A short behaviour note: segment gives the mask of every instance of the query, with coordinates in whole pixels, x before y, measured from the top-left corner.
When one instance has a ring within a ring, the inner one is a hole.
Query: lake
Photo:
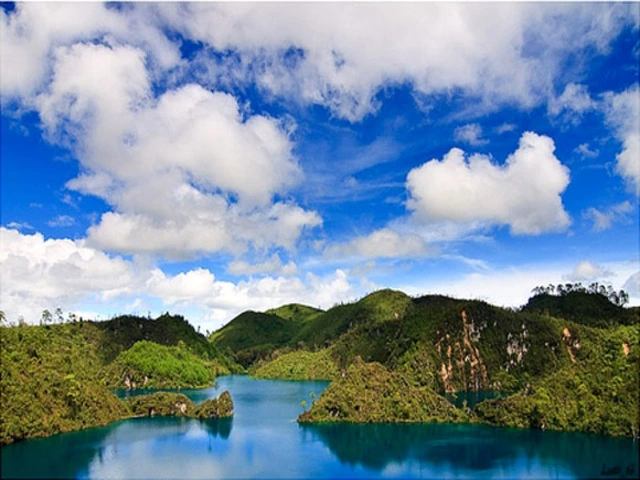
[[[235,405],[234,419],[203,421],[179,418],[140,418],[121,421],[104,427],[20,442],[0,449],[2,477],[93,478],[366,478],[432,478],[453,477],[476,478],[633,478],[638,476],[637,442],[629,439],[610,438],[594,435],[509,429],[484,426],[428,424],[412,425],[381,424],[375,425],[297,425],[296,418],[303,411],[302,400],[310,405],[326,386],[328,382],[259,380],[239,375],[218,378],[215,388],[184,391],[196,404],[229,389]]]

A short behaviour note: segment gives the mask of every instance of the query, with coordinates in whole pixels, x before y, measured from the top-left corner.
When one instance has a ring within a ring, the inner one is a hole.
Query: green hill
[[[302,414],[299,419],[300,423],[321,422],[341,422],[360,423],[383,422],[461,422],[468,421],[467,415],[452,405],[444,398],[427,387],[409,386],[400,375],[389,371],[378,363],[364,363],[358,358],[342,377],[332,382],[310,409]]]
[[[275,315],[287,320],[292,320],[300,322],[306,321],[324,312],[323,310],[310,306],[299,304],[288,304],[280,307],[268,310],[265,312],[266,314]]]
[[[227,357],[223,355],[201,335],[182,317],[165,315],[155,320],[132,316],[124,316],[105,322],[82,321],[74,323],[34,326],[0,327],[0,336],[2,359],[0,363],[0,445],[19,440],[103,425],[130,415],[128,407],[111,393],[107,386],[121,386],[125,378],[142,386],[147,377],[147,388],[199,386],[209,385],[216,375],[229,372],[230,368],[237,371],[240,367]]]
[[[0,327],[0,337],[2,353],[0,384],[0,445],[25,438],[46,436],[58,433],[104,425],[128,415],[128,410],[107,388],[102,381],[102,363],[95,339],[98,333],[91,325],[79,324],[40,326]]]
[[[402,421],[387,404],[388,398],[422,392],[417,396],[460,391],[501,390],[504,398],[480,403],[474,411],[461,412],[472,420],[502,425],[599,432],[614,435],[638,436],[638,378],[637,346],[638,308],[622,308],[604,295],[581,291],[566,292],[561,295],[537,294],[520,310],[500,308],[481,301],[455,299],[437,294],[412,299],[401,292],[382,289],[358,301],[304,317],[281,314],[291,319],[280,338],[275,330],[284,323],[269,318],[265,324],[274,330],[266,337],[253,338],[247,330],[256,327],[240,316],[232,322],[237,336],[244,339],[243,349],[261,348],[260,356],[244,357],[252,375],[269,378],[332,378],[335,382],[300,421],[329,421],[328,412],[334,412],[333,421]],[[370,369],[390,381],[390,390],[366,408],[370,415],[354,412],[336,417],[335,408],[344,413],[355,399],[369,395],[371,375],[364,374]],[[362,378],[345,387],[344,377],[358,359],[373,367],[366,367]],[[257,322],[266,318],[255,314],[251,318]],[[290,312],[288,305],[280,312]],[[383,403],[372,410],[378,400]]]
[[[107,368],[107,381],[109,386],[115,388],[177,389],[188,388],[198,388],[211,385],[216,376],[230,373],[228,369],[224,368],[215,361],[204,360],[187,350],[181,340],[178,346],[168,347],[148,341],[141,341],[136,343],[129,349],[121,353]]]
[[[238,362],[246,367],[258,361],[269,357],[277,350],[288,348],[316,349],[329,345],[355,325],[364,324],[383,324],[401,317],[411,305],[411,298],[401,292],[390,290],[380,290],[352,304],[340,305],[324,312],[320,310],[294,304],[288,305],[262,313],[250,311],[240,314],[222,328],[211,335],[210,339],[220,351],[232,351]]]
[[[247,311],[236,317],[226,325],[211,335],[210,340],[220,351],[232,352],[236,359],[243,367],[247,367],[258,360],[265,357],[276,349],[291,344],[294,337],[304,324],[304,320],[291,318],[287,319],[277,315]]]
[[[554,295],[546,293],[540,293],[530,298],[527,304],[523,307],[523,311],[533,312],[571,320],[581,324],[599,327],[609,327],[617,325],[628,325],[640,323],[640,308],[625,308],[612,302],[603,294],[590,292],[572,291],[561,295]]]

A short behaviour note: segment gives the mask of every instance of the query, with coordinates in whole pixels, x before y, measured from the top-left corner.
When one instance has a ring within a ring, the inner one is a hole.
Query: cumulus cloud
[[[66,311],[82,311],[79,305],[86,304],[97,310],[107,310],[108,314],[121,313],[121,304],[136,309],[145,303],[141,298],[149,298],[159,303],[162,309],[178,310],[195,308],[201,312],[201,318],[189,317],[194,324],[206,324],[207,328],[214,328],[246,309],[262,310],[291,302],[299,302],[326,308],[340,301],[351,300],[363,293],[361,287],[354,285],[344,271],[338,270],[321,276],[308,273],[300,276],[268,276],[235,283],[218,279],[208,268],[198,268],[172,275],[157,267],[108,255],[100,251],[86,246],[84,242],[65,239],[45,239],[40,233],[25,235],[17,231],[0,227],[0,271],[2,286],[0,290],[0,306],[10,320],[14,321],[22,314],[28,323],[36,323],[40,318],[42,310],[60,307]]]
[[[227,272],[233,275],[248,275],[265,274],[289,276],[294,275],[299,272],[296,265],[293,261],[289,261],[287,264],[283,264],[280,256],[276,253],[271,256],[268,260],[258,263],[249,263],[245,261],[239,260],[232,261],[227,268]]]
[[[582,261],[576,265],[576,266],[572,272],[563,276],[563,279],[576,282],[589,281],[607,278],[613,276],[613,272],[607,268],[593,263],[589,261]]]
[[[520,140],[519,148],[508,157],[504,165],[495,165],[488,156],[476,154],[468,156],[458,148],[451,149],[442,160],[434,159],[409,172],[406,185],[410,195],[407,205],[416,221],[426,223],[449,220],[457,222],[481,222],[509,226],[513,234],[540,234],[544,232],[565,230],[571,221],[563,206],[561,196],[569,182],[569,171],[554,155],[555,146],[552,138],[525,131]]]
[[[606,121],[611,127],[617,140],[622,143],[622,150],[616,157],[617,161],[616,170],[628,183],[631,189],[640,197],[640,88],[637,83],[621,93],[608,92],[603,97],[603,109]]]
[[[68,188],[105,199],[116,210],[102,215],[100,222],[89,229],[88,240],[92,246],[125,253],[159,253],[172,258],[181,258],[222,250],[240,254],[248,248],[292,247],[304,228],[321,225],[318,213],[304,210],[290,201],[273,202],[274,195],[285,193],[302,179],[302,172],[292,152],[291,124],[270,117],[244,114],[234,97],[224,93],[208,91],[191,83],[154,98],[143,51],[129,46],[108,47],[104,45],[76,44],[71,47],[61,47],[56,50],[52,81],[46,91],[37,97],[37,106],[49,139],[71,147],[83,166],[82,174],[66,183]]]
[[[420,236],[413,234],[401,234],[388,228],[377,230],[366,236],[360,236],[346,243],[331,245],[325,249],[325,255],[332,257],[351,257],[353,256],[363,258],[413,258],[426,256],[431,252],[426,243]]]
[[[580,84],[570,83],[565,87],[563,93],[559,96],[551,99],[548,104],[549,115],[558,116],[562,115],[567,121],[576,122],[587,112],[593,110],[597,107],[597,103],[592,99],[586,86]]]
[[[599,232],[611,228],[614,223],[623,222],[627,219],[629,213],[633,211],[633,206],[628,200],[620,203],[615,204],[604,210],[599,210],[593,207],[586,210],[583,215],[583,217],[593,222],[592,231]]]
[[[134,291],[138,285],[138,278],[131,263],[117,257],[111,257],[101,252],[85,246],[80,242],[66,239],[58,240],[46,239],[39,233],[24,235],[15,230],[0,228],[0,259],[2,286],[0,290],[0,304],[9,318],[16,319],[18,315],[24,315],[28,321],[35,321],[40,318],[41,309],[61,307],[69,308],[82,298],[95,296],[99,302]]]
[[[157,8],[167,23],[192,39],[204,42],[215,51],[232,51],[241,57],[229,67],[217,64],[212,73],[216,80],[251,76],[258,85],[272,94],[310,104],[324,105],[339,117],[357,121],[379,108],[376,93],[386,85],[408,83],[421,96],[445,94],[455,91],[481,100],[483,105],[514,104],[527,107],[543,102],[567,56],[588,47],[597,52],[604,52],[623,27],[634,22],[636,15],[631,6],[613,5],[565,5],[418,3],[395,5],[375,3],[339,4],[195,4],[164,4]]]
[[[473,146],[480,146],[488,144],[490,142],[486,139],[482,138],[483,133],[482,128],[479,124],[475,123],[471,124],[467,124],[456,128],[454,132],[454,139],[459,142],[463,142]]]
[[[3,51],[0,57],[0,89],[3,101],[20,96],[29,97],[38,91],[42,86],[50,72],[52,52],[59,46],[87,40],[100,39],[113,42],[122,41],[145,48],[149,52],[154,63],[165,69],[176,65],[180,62],[179,46],[174,44],[150,21],[134,9],[117,10],[100,3],[80,4],[17,3],[14,12],[7,13],[4,9],[0,9],[0,43]]]

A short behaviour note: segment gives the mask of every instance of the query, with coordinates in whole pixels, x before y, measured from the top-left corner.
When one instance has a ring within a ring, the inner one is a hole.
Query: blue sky
[[[596,281],[629,291],[632,304],[640,304],[638,199],[640,190],[639,4],[412,3],[284,4],[57,4],[3,4],[0,21],[1,181],[0,305],[9,318],[37,322],[44,307],[103,319],[119,313],[180,312],[205,331],[215,329],[245,309],[261,310],[294,301],[326,308],[388,286],[411,294],[442,293],[516,307],[524,303],[536,284]]]

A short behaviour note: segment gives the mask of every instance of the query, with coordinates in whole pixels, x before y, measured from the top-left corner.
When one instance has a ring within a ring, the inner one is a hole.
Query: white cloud
[[[637,13],[628,5],[559,5],[439,3],[265,4],[196,3],[185,5],[163,4],[159,8],[167,23],[191,38],[205,42],[216,50],[237,52],[241,58],[229,68],[218,63],[211,73],[216,81],[253,76],[258,85],[270,93],[305,103],[325,105],[337,116],[355,121],[376,110],[380,104],[374,97],[381,88],[390,84],[408,83],[422,96],[449,94],[453,91],[480,99],[486,108],[506,103],[527,107],[543,102],[567,56],[588,47],[603,53],[624,26],[636,22]]]
[[[571,269],[570,265],[556,264],[537,265],[533,264],[494,269],[484,272],[476,272],[460,277],[448,278],[444,275],[434,279],[430,279],[421,284],[397,285],[401,289],[411,295],[423,295],[429,293],[437,293],[465,299],[470,298],[483,300],[496,305],[515,307],[523,306],[531,296],[533,288],[538,285],[558,284],[566,282],[567,271]],[[623,283],[638,269],[638,261],[628,262],[617,262],[603,263],[598,266],[605,272],[610,272],[607,276],[607,283],[611,283],[616,290],[622,287]],[[640,292],[632,292],[629,288],[630,298],[630,305],[640,305]]]
[[[425,242],[420,236],[413,234],[400,234],[388,228],[384,228],[377,230],[366,236],[360,236],[346,243],[332,245],[326,248],[325,255],[332,257],[350,257],[352,256],[364,258],[400,258],[407,257],[411,258],[428,256],[430,250]]]
[[[318,213],[304,210],[290,201],[273,203],[274,195],[285,193],[302,179],[302,172],[292,152],[293,145],[289,138],[292,126],[286,122],[260,115],[244,116],[235,98],[227,94],[208,91],[197,85],[186,85],[153,98],[143,51],[128,46],[110,47],[102,45],[78,44],[56,50],[53,79],[49,87],[36,101],[49,139],[72,146],[84,169],[80,175],[67,183],[68,188],[102,197],[116,210],[105,213],[98,224],[90,228],[88,240],[92,246],[125,253],[159,253],[172,258],[181,258],[223,250],[241,254],[248,248],[293,247],[303,228],[321,225]]]
[[[494,128],[495,132],[499,135],[509,132],[513,131],[518,127],[514,124],[508,123],[504,123]]]
[[[249,263],[245,261],[239,260],[232,261],[227,268],[227,272],[233,275],[245,275],[266,274],[288,276],[294,275],[298,273],[297,265],[293,261],[289,261],[287,264],[283,264],[280,256],[276,253],[271,256],[268,260],[260,263]]]
[[[622,288],[631,296],[636,297],[640,297],[640,270],[629,277],[624,284]]]
[[[640,197],[640,88],[637,83],[621,93],[608,92],[604,95],[603,104],[603,109],[606,121],[614,131],[615,136],[622,144],[622,150],[616,157],[617,161],[616,170],[628,183],[631,189]]]
[[[614,273],[605,267],[593,263],[589,261],[582,261],[576,265],[576,266],[572,272],[563,276],[563,279],[575,282],[579,282],[596,280],[611,277]]]
[[[609,229],[615,222],[623,222],[627,219],[628,213],[633,212],[633,207],[629,200],[613,205],[603,211],[597,209],[593,207],[589,208],[583,215],[585,218],[593,222],[593,231],[599,232]]]
[[[24,235],[15,230],[0,228],[0,259],[2,286],[0,290],[0,303],[7,316],[15,320],[18,315],[23,315],[29,321],[37,321],[40,317],[40,312],[45,308],[53,309],[59,307],[69,310],[81,298],[95,296],[97,301],[105,300],[134,291],[137,285],[137,277],[132,264],[118,257],[111,257],[103,253],[84,246],[82,242],[65,239],[59,240],[45,240],[41,234]]]
[[[103,318],[120,313],[125,307],[136,309],[144,305],[159,302],[160,311],[186,309],[199,312],[198,316],[189,316],[191,322],[213,329],[246,309],[263,310],[292,302],[298,302],[328,308],[337,302],[351,300],[363,293],[362,286],[354,286],[345,272],[339,269],[326,275],[320,276],[309,273],[303,276],[268,276],[236,283],[220,280],[208,269],[198,268],[173,275],[166,274],[160,268],[111,256],[87,246],[81,241],[45,239],[40,233],[24,235],[17,231],[0,227],[0,270],[2,286],[0,293],[0,306],[10,320],[14,321],[22,314],[28,323],[37,323],[44,308],[53,309],[60,307],[65,311],[83,311],[104,312]]]
[[[592,150],[589,145],[588,143],[582,143],[573,151],[577,153],[584,159],[587,158],[593,158],[598,157],[599,153],[598,149],[596,149]]]
[[[459,142],[463,142],[473,146],[480,146],[488,144],[490,142],[486,139],[482,138],[483,133],[482,128],[478,123],[474,123],[461,126],[456,128],[454,132],[454,139]]]
[[[562,94],[558,97],[551,99],[548,104],[548,110],[551,115],[556,116],[563,115],[569,121],[577,121],[587,112],[595,109],[597,105],[590,95],[587,87],[581,84],[569,83],[566,86]]]
[[[507,158],[505,165],[501,166],[493,164],[488,156],[475,154],[467,157],[462,150],[454,148],[440,160],[434,159],[410,171],[407,178],[407,185],[410,195],[407,205],[417,221],[426,223],[448,220],[459,222],[482,222],[501,225],[509,225],[513,234],[539,234],[544,232],[565,230],[571,221],[563,207],[561,195],[569,183],[569,171],[554,155],[555,146],[552,138],[525,131],[520,140],[519,148]]]
[[[67,227],[71,226],[75,224],[75,220],[73,217],[66,215],[59,215],[54,218],[48,221],[47,225],[51,227]]]
[[[35,230],[34,227],[27,222],[19,222],[11,221],[5,226],[8,228],[18,230]]]
[[[0,8],[0,90],[3,102],[16,96],[29,97],[40,89],[50,72],[52,51],[59,46],[81,41],[96,39],[113,42],[122,41],[145,48],[151,55],[152,61],[162,68],[167,68],[177,65],[180,59],[178,46],[171,43],[165,35],[135,9],[123,9],[119,11],[99,3],[68,4],[62,3],[51,4],[43,3],[17,3],[15,11],[8,13]]]

